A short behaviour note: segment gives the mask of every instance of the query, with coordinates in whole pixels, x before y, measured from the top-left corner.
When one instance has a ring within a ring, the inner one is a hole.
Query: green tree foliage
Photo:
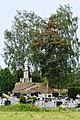
[[[76,81],[75,81],[72,83],[74,87],[80,87],[80,64],[78,64],[76,71]]]
[[[23,73],[22,69],[20,69],[16,70],[16,73],[14,75],[14,76],[16,80],[16,82],[19,82],[21,77],[22,79],[23,77]]]
[[[32,73],[32,82],[42,82],[41,79],[40,71],[37,69]]]
[[[37,40],[36,38],[31,44],[32,45],[31,48],[33,52],[32,56],[33,60],[41,70],[43,75],[47,76],[48,81],[51,86],[58,87],[58,88],[67,87],[71,85],[71,84],[75,79],[75,74],[76,66],[78,62],[79,57],[78,52],[79,54],[79,48],[77,34],[76,34],[78,26],[77,23],[77,17],[73,17],[73,12],[72,14],[71,9],[68,4],[67,6],[65,5],[64,7],[60,6],[56,13],[51,15],[49,18],[49,19],[46,23],[45,21],[45,26],[41,32],[40,30],[40,33]]]
[[[8,68],[4,68],[6,69],[2,69],[0,72],[0,91],[5,91],[3,92],[7,91],[11,91],[14,87],[15,83],[15,81],[14,77]]]
[[[63,8],[63,6],[58,7],[60,8],[58,9],[56,14],[51,15],[50,20],[51,24],[54,23],[55,23],[55,26],[54,27],[56,31],[57,31],[60,38],[57,39],[61,39],[63,41],[60,46],[60,47],[57,48],[60,50],[56,52],[58,52],[57,55],[58,58],[62,60],[58,61],[60,62],[60,70],[58,66],[58,70],[57,73],[59,77],[58,76],[59,80],[58,80],[59,82],[57,83],[62,84],[58,86],[63,86],[64,84],[70,86],[75,79],[76,66],[78,65],[79,59],[79,43],[76,32],[77,32],[78,24],[78,19],[77,17],[73,17],[73,14],[69,5],[66,6],[66,4]],[[67,84],[68,83],[70,84]]]
[[[23,62],[24,64],[24,59],[27,55],[29,61],[29,65],[30,69],[33,65],[34,71],[35,71],[39,70],[43,78],[44,77],[45,78],[46,77],[49,82],[50,85],[56,87],[61,88],[71,86],[75,79],[76,66],[78,65],[79,55],[79,44],[76,32],[77,32],[78,24],[78,19],[77,17],[73,17],[73,14],[69,5],[65,5],[59,7],[55,14],[52,14],[47,21],[36,15],[35,14],[34,12],[29,13],[26,11],[20,12],[22,11],[17,11],[17,15],[14,17],[14,21],[12,26],[12,30],[10,31],[6,30],[5,33],[5,41],[4,54],[3,56],[6,64],[16,73],[15,71],[18,69],[23,69],[24,67]],[[37,74],[36,72],[35,76]]]
[[[6,30],[4,34],[5,38],[4,44],[5,44],[3,57],[4,57],[5,62],[11,69],[12,70],[15,72],[18,69],[23,69],[24,67],[24,58],[27,56],[29,60],[30,56],[30,52],[28,46],[34,38],[35,40],[37,36],[43,25],[43,23],[42,25],[43,21],[42,18],[38,16],[33,12],[28,13],[28,12],[24,10],[23,12],[19,11],[17,11],[17,15],[14,18],[14,19],[11,30],[12,31]],[[31,61],[30,59],[29,62]]]

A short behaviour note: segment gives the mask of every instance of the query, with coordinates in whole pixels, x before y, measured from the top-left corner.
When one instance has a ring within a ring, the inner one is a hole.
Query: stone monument
[[[29,78],[28,67],[28,61],[27,57],[25,57],[24,68],[24,82],[29,82]]]
[[[27,57],[25,57],[24,66],[23,74],[23,78],[20,78],[20,82],[29,82],[29,78],[28,67],[28,61]]]

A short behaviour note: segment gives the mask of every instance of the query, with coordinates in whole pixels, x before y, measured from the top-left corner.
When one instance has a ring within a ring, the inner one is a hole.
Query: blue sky
[[[1,54],[3,53],[4,41],[4,32],[7,28],[9,31],[12,25],[12,21],[14,20],[14,16],[16,15],[16,10],[27,10],[28,12],[33,11],[38,15],[44,18],[48,18],[51,14],[56,12],[56,9],[58,9],[59,5],[63,5],[69,3],[70,6],[72,7],[73,15],[78,17],[79,19],[79,23],[78,36],[79,38],[80,24],[80,0],[0,0],[0,55]],[[0,65],[2,68],[6,67],[6,66],[2,57],[1,56],[1,55],[0,56]]]

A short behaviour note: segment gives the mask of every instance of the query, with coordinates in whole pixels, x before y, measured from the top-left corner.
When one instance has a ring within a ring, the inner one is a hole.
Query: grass
[[[74,111],[70,110],[66,111],[60,110],[61,111],[56,111],[42,112],[35,112],[34,111],[32,112],[27,111],[29,112],[0,112],[0,120],[80,120],[80,112],[78,111]]]
[[[50,108],[43,109],[27,104],[15,104],[17,105],[2,106],[0,106],[0,120],[80,120],[80,111],[73,109],[67,109],[69,108],[65,109],[58,108],[54,109],[56,108],[48,109]]]

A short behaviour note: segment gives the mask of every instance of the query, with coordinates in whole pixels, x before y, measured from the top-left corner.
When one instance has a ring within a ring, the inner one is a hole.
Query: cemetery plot
[[[77,98],[74,100],[65,96],[60,95],[58,94],[54,94],[54,97],[53,94],[42,94],[39,92],[35,92],[30,94],[28,93],[23,93],[23,97],[24,96],[26,100],[25,104],[34,104],[34,105],[39,107],[42,108],[55,108],[61,106],[59,107],[66,108],[64,107],[71,108],[80,108],[80,99],[78,98]],[[8,105],[12,104],[12,105],[20,103],[20,93],[14,92],[16,93],[14,93],[11,95],[3,93],[0,93],[0,105]]]

